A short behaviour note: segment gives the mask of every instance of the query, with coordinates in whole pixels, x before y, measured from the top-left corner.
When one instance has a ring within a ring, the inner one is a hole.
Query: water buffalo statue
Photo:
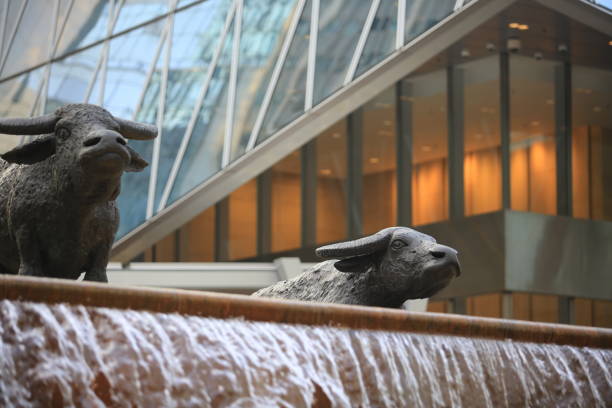
[[[121,178],[124,171],[133,172],[140,171],[148,165],[127,143],[127,139],[148,140],[156,137],[157,129],[151,126],[113,117],[109,112],[98,106],[86,104],[71,104],[59,108],[53,114],[32,118],[0,118],[0,133],[16,135],[41,135],[1,155],[0,166],[0,273],[76,279],[85,271],[84,280],[107,282],[106,267],[119,220],[119,216],[115,201],[120,192]]]
[[[384,229],[373,235],[352,241],[328,245],[317,249],[316,254],[323,258],[336,258],[318,264],[293,279],[282,281],[253,293],[256,296],[334,303],[399,308],[406,300],[430,297],[448,285],[451,280],[460,274],[460,269],[456,251],[449,247],[437,244],[434,238],[406,227],[393,227]]]

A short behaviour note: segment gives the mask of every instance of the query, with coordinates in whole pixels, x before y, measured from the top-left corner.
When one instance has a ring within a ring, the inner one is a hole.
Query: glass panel
[[[307,1],[297,26],[295,34],[274,92],[258,138],[258,144],[265,140],[281,128],[299,116],[304,112],[306,74],[307,68],[311,7],[311,1]]]
[[[512,55],[510,59],[510,66],[511,156],[510,160],[511,170],[511,209],[516,210],[552,214],[556,214],[556,177],[555,122],[554,104],[555,98],[554,86],[555,70],[560,67],[560,63],[544,60],[540,61],[527,57]]]
[[[223,148],[226,110],[227,104],[227,92],[231,60],[231,54],[233,34],[233,23],[232,23],[225,40],[222,51],[198,116],[193,132],[177,175],[175,183],[169,201],[172,202],[182,196],[217,172],[221,169],[221,157]]]
[[[360,60],[356,72],[356,76],[360,75],[377,63],[381,61],[395,49],[395,45],[397,18],[397,2],[388,0],[383,0],[380,3],[376,16],[374,20]]]
[[[318,103],[342,86],[370,7],[371,0],[332,0],[322,2],[320,6],[319,29],[317,43],[314,92],[314,104]]]
[[[232,160],[238,157],[244,153],[265,93],[268,87],[273,70],[295,10],[296,0],[286,0],[271,2],[267,0],[245,0],[244,5],[240,46],[238,77],[235,103],[234,126],[232,140]]]
[[[438,0],[434,1],[422,0],[407,0],[406,9],[405,38],[405,43],[409,42],[420,34],[424,32],[452,13],[456,0]]]
[[[230,261],[253,257],[256,255],[257,249],[257,184],[255,178],[236,190],[228,197],[229,201],[229,233],[228,252]]]
[[[155,124],[157,114],[161,64],[164,56],[160,55],[158,61],[152,61],[155,55],[163,26],[163,22],[157,22],[111,40],[109,47],[109,54],[104,96],[104,107],[118,117],[129,119],[134,118],[139,121]],[[126,173],[123,177],[122,191],[117,200],[121,215],[121,223],[117,235],[117,239],[145,221],[146,215],[147,198],[150,172],[150,165],[141,172],[137,173]],[[152,158],[153,141],[142,141],[130,140],[129,144],[146,160],[150,163]],[[149,85],[145,92],[141,109],[135,113],[139,98],[145,86],[146,76],[152,62],[156,64],[156,69]],[[95,94],[90,100],[95,103],[98,99]]]
[[[45,67],[43,67],[7,81],[0,83],[0,117],[30,117],[44,74]],[[0,135],[0,154],[6,152],[19,144],[21,137],[13,135]]]
[[[492,56],[483,59],[461,64],[456,67],[457,78],[462,78],[464,86],[463,93],[464,125],[464,203],[466,216],[495,211],[501,209],[501,156],[499,75],[499,56]]]
[[[397,220],[396,171],[396,119],[395,88],[391,87],[366,104],[363,108],[363,156],[362,160],[363,172],[363,234],[368,235],[390,226],[396,225]]]
[[[215,207],[213,206],[204,211],[180,228],[180,233],[179,237],[180,243],[180,261],[185,262],[213,262],[215,257]]]
[[[433,72],[405,79],[406,94],[400,97],[407,103],[407,109],[411,114],[409,121],[410,131],[413,137],[412,168],[412,219],[413,225],[421,225],[441,221],[448,218],[448,170],[447,115],[446,70],[438,70]]]
[[[201,90],[202,84],[213,57],[214,52],[218,45],[231,0],[215,0],[201,3],[175,15],[170,62],[167,85],[165,110],[163,119],[155,204],[155,211],[157,209],[175,159]]]
[[[612,159],[612,101],[612,71],[603,70],[578,66],[572,66],[572,124],[573,128],[572,141],[572,173],[573,213],[574,217],[612,221]]]
[[[15,37],[8,51],[2,73],[2,77],[10,75],[18,72],[45,61],[49,59],[51,50],[50,46],[51,34],[54,28],[55,2],[48,1],[44,2],[29,1],[26,6],[25,11],[21,20]],[[15,11],[17,15],[21,5],[16,4],[17,10],[12,5],[8,12]],[[8,36],[12,35],[12,30],[8,32]]]
[[[168,12],[168,6],[169,0],[124,0],[121,10],[114,28],[113,33],[117,33]]]
[[[114,38],[110,43],[104,98],[104,107],[114,115],[124,118],[130,118],[134,116],[140,95],[144,87],[147,73],[150,67],[151,61],[154,58],[165,21],[153,23],[149,25],[133,31],[125,35]]]
[[[46,113],[52,112],[60,106],[70,103],[84,103],[89,84],[96,71],[97,66],[103,46],[98,44],[98,46],[90,48],[57,62],[52,64],[49,80],[48,94],[46,106]]]
[[[301,244],[301,160],[299,151],[295,151],[279,162],[271,168],[271,252],[278,252],[292,249],[299,248]]]
[[[80,1],[74,0],[71,10],[55,55],[61,55],[85,46],[106,37],[108,28],[108,21],[111,10],[111,2],[106,0]]]
[[[346,191],[347,153],[347,132],[346,119],[342,119],[316,138],[316,154],[317,170],[316,197],[317,201],[316,218],[316,243],[321,244],[346,239],[347,233],[346,199],[347,195]]]

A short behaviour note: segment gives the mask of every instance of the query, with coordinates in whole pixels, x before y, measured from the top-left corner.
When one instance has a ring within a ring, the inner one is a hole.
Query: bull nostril
[[[121,137],[118,137],[116,140],[118,143],[125,146],[127,143],[125,139]]]
[[[443,258],[445,257],[445,253],[441,251],[437,251],[433,250],[429,252],[431,253],[431,255],[436,258]]]
[[[101,139],[101,137],[93,137],[84,141],[83,144],[86,147],[93,146],[99,143]]]

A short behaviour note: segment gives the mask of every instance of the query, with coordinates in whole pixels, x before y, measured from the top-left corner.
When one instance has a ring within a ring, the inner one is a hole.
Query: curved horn
[[[403,227],[391,227],[382,230],[372,235],[365,237],[356,240],[327,245],[316,249],[315,253],[318,257],[325,258],[331,258],[340,259],[357,256],[370,254],[386,248],[391,237],[394,231]]]
[[[4,118],[0,119],[0,133],[15,135],[31,135],[46,134],[54,132],[55,125],[59,118],[54,114],[49,114],[31,118]]]
[[[125,137],[129,139],[142,140],[147,140],[154,139],[157,135],[158,132],[156,127],[151,125],[146,124],[118,118],[114,118],[120,126],[120,133]]]

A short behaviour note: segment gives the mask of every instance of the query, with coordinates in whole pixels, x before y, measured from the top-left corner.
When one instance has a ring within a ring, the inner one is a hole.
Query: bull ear
[[[334,265],[336,269],[342,272],[353,273],[362,273],[367,271],[370,267],[374,266],[374,259],[369,254],[364,256],[360,256],[348,258],[335,262]]]
[[[126,171],[131,172],[139,172],[148,166],[148,162],[141,157],[137,152],[128,145],[124,146],[126,147],[130,154],[130,160],[126,168]]]
[[[10,163],[21,164],[33,164],[42,161],[56,153],[56,141],[54,135],[48,135],[17,147],[1,155],[2,159]]]

